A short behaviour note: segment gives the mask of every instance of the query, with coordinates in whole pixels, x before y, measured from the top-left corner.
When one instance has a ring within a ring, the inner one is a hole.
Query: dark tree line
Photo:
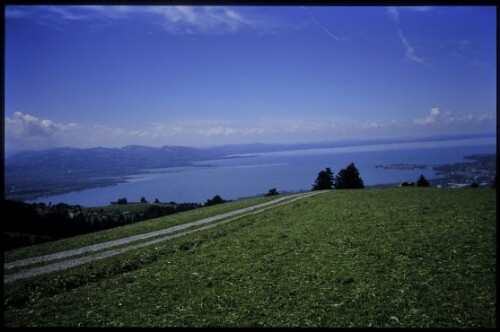
[[[222,197],[218,195],[216,195],[211,199],[209,199],[205,202],[204,206],[209,206],[213,205],[220,204],[227,202],[229,202],[223,199],[222,198]]]
[[[158,199],[154,200],[155,204],[148,204],[145,197],[140,198],[140,202],[146,204],[143,210],[135,211],[112,210],[100,208],[93,208],[85,209],[81,206],[62,203],[56,205],[39,203],[40,204],[28,204],[23,202],[7,200],[2,201],[2,205],[4,233],[2,240],[3,251],[19,247],[93,232],[160,217],[199,208],[203,206],[209,206],[229,202],[217,194],[213,198],[207,200],[205,204],[193,203],[181,203],[171,202],[162,204]],[[123,197],[112,203],[112,205],[126,205],[131,203]]]
[[[82,207],[78,205],[74,206],[62,203],[56,205],[34,204],[29,204],[17,201],[4,200],[2,204],[4,234],[2,240],[3,251],[27,245],[65,238],[97,231],[164,216],[197,208],[202,207],[200,203],[192,203],[152,204],[146,209],[141,211],[125,213],[117,211],[105,211],[101,209],[88,209],[85,213]],[[125,204],[126,199],[120,199],[118,204]]]
[[[276,188],[271,188],[273,189],[269,189],[268,193],[265,194],[265,197],[275,196],[280,195],[280,194]]]
[[[430,185],[429,181],[421,174],[416,184],[417,187],[429,187]],[[414,187],[415,185],[415,183],[414,182],[410,182],[404,181],[399,185],[402,187]]]

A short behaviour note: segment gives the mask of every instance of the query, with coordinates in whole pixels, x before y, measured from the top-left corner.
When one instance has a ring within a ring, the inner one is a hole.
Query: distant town
[[[400,164],[375,165],[376,168],[380,168],[394,170],[422,170],[432,168],[441,178],[429,180],[431,186],[436,187],[441,187],[458,188],[471,186],[486,187],[496,185],[496,154],[483,154],[481,155],[474,155],[463,157],[469,161],[458,163],[442,165]]]
[[[395,170],[408,170],[423,169],[427,169],[428,166],[426,165],[412,164],[389,164],[387,165],[376,165],[375,168],[379,168]]]

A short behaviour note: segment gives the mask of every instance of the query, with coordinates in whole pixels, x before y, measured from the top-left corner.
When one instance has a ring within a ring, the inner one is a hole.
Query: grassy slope
[[[5,253],[5,262],[9,262],[21,259],[38,256],[81,247],[93,244],[149,232],[159,230],[212,216],[255,205],[276,199],[276,197],[262,197],[226,203],[188,211],[167,216],[139,222],[110,229],[55,241],[17,249],[9,251]]]
[[[132,213],[137,212],[144,212],[152,205],[156,203],[138,203],[119,204],[109,205],[102,207],[102,210],[106,212],[123,212],[127,211]],[[159,205],[171,205],[169,204],[156,204]],[[92,208],[95,209],[97,208]]]
[[[133,251],[102,262],[97,262],[51,275],[43,276],[5,286],[4,316],[6,326],[237,326],[422,327],[496,327],[496,191],[489,189],[458,189],[394,188],[353,191],[335,191],[280,207],[202,232],[193,234],[142,250]]]

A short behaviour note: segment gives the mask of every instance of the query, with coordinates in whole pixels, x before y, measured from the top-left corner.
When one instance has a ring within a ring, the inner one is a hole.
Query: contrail
[[[398,34],[401,41],[405,47],[406,49],[406,56],[409,60],[425,65],[424,60],[419,57],[416,54],[414,49],[407,40],[403,34],[403,33],[401,29],[399,29]]]
[[[388,6],[390,7],[386,7],[387,11],[394,20],[398,26],[398,34],[399,38],[406,50],[406,51],[405,55],[407,59],[412,61],[423,65],[427,65],[422,58],[418,57],[415,50],[410,44],[406,38],[403,34],[402,30],[400,27],[400,22],[399,11],[397,7],[393,6]]]
[[[315,19],[314,15],[310,12],[303,6],[300,7],[310,16],[310,17],[313,22],[314,23],[323,30],[331,37],[337,41],[341,41],[341,38],[332,33],[325,27]]]

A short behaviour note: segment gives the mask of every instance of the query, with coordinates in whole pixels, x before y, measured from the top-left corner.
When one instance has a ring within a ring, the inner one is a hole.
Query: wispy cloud
[[[74,10],[86,11],[90,16],[104,17],[110,19],[123,19],[129,17],[130,14],[141,11],[141,7],[117,5],[113,6],[99,5],[90,5],[88,6],[74,6]]]
[[[393,6],[390,6],[386,8],[388,13],[392,18],[394,20],[398,23],[399,23],[399,13],[398,8]]]
[[[406,50],[405,55],[407,59],[420,64],[425,65],[426,64],[421,57],[417,56],[416,52],[413,46],[412,46],[404,35],[402,29],[398,26],[400,26],[400,11],[399,13],[400,8],[413,11],[428,11],[433,7],[425,7],[425,9],[422,7],[397,7],[391,6],[386,8],[387,12],[392,19],[397,23],[398,27],[398,35],[401,42]]]
[[[32,16],[33,12],[25,9],[24,6],[15,6],[17,7],[10,6],[6,6],[5,9],[5,17],[8,19],[21,19],[28,18]]]
[[[341,41],[342,39],[342,38],[334,34],[317,20],[313,14],[303,6],[300,7],[309,15],[309,16],[312,22],[321,29],[329,36],[335,40],[337,41]]]
[[[72,8],[57,6],[46,6],[45,9],[47,11],[55,14],[64,20],[77,21],[87,20],[91,18],[90,16],[84,13],[78,13],[77,11],[70,9]]]
[[[44,21],[57,22],[103,20],[109,21],[126,19],[136,14],[149,16],[148,23],[153,24],[160,22],[160,26],[167,32],[171,34],[218,34],[233,33],[244,28],[260,30],[270,29],[271,25],[261,17],[257,18],[244,14],[238,9],[221,6],[117,6],[91,5],[89,6],[8,6],[6,10],[6,17],[11,19],[24,18],[32,18],[40,22]]]
[[[402,30],[400,29],[399,28],[398,34],[400,39],[402,43],[405,47],[406,48],[406,52],[405,54],[407,59],[421,64],[425,64],[425,63],[422,58],[421,58],[416,54],[415,50],[410,44],[403,34]]]
[[[259,22],[246,17],[232,8],[220,7],[177,6],[153,6],[144,8],[144,11],[148,13],[161,16],[163,19],[163,25],[166,31],[175,34],[184,34],[203,33],[216,34],[234,32],[242,28],[247,27],[253,28],[259,26]]]
[[[386,7],[387,12],[392,19],[398,23],[399,23],[400,19],[400,11],[402,11],[420,13],[428,12],[434,9],[436,7],[428,6],[390,6]]]
[[[430,6],[402,6],[397,8],[400,8],[398,9],[406,10],[414,12],[427,12],[432,10],[436,7]]]

